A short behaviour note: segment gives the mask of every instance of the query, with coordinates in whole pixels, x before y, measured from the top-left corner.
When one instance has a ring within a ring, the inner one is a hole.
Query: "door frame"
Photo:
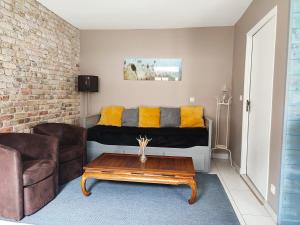
[[[277,33],[277,6],[276,6],[265,16],[247,33],[246,54],[245,64],[244,79],[243,107],[242,131],[241,158],[241,162],[240,175],[246,175],[247,171],[247,164],[248,142],[248,124],[249,112],[246,111],[247,103],[248,98],[249,100],[250,94],[251,72],[252,66],[252,62],[253,36],[268,22],[275,17],[276,22],[275,33]],[[269,165],[268,167],[268,181],[269,179]],[[268,187],[267,192],[265,196],[268,196]],[[272,84],[274,80],[274,72],[273,77]],[[269,134],[271,137],[271,128]],[[268,166],[269,164],[269,156],[268,158]],[[273,100],[273,93],[272,95],[272,102]],[[272,117],[272,112],[270,116]],[[276,43],[276,36],[275,41]],[[274,64],[275,66],[275,61]],[[273,87],[272,90],[273,92]]]

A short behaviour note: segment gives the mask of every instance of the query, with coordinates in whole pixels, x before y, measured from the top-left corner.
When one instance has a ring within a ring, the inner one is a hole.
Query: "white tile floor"
[[[238,173],[232,168],[227,160],[214,159],[212,163],[212,168],[211,173],[217,174],[222,183],[230,201],[240,221],[241,225],[274,225],[276,224],[273,220],[264,206],[259,203],[259,202],[252,193],[249,188],[240,177]]]
[[[236,213],[241,225],[275,225],[275,223],[270,216],[264,206],[260,204],[258,200],[257,200],[244,182],[240,177],[238,173],[230,166],[227,160],[214,159],[212,163],[212,168],[210,173],[218,175],[222,183],[230,201]],[[0,221],[0,225],[20,225],[20,223],[16,223]]]

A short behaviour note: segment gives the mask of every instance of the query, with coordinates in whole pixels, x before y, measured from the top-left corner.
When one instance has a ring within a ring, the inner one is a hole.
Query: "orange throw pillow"
[[[146,107],[139,107],[139,127],[148,127],[156,128],[160,127],[160,108]]]
[[[101,117],[99,122],[97,123],[100,125],[114,126],[121,127],[122,123],[122,114],[124,110],[124,107],[122,106],[106,106],[108,107],[103,107],[101,111]]]
[[[202,106],[182,106],[180,109],[181,120],[181,124],[180,127],[185,128],[201,127],[205,127],[205,125],[203,117],[203,112],[204,110]]]

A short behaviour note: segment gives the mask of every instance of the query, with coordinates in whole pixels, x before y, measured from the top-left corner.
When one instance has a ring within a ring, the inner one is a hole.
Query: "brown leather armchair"
[[[83,171],[83,167],[86,161],[86,147],[87,133],[86,129],[76,126],[68,124],[58,123],[45,123],[37,125],[33,128],[33,132],[39,134],[53,136],[59,139],[59,149],[58,153],[59,161],[59,183],[63,184],[82,175]]]
[[[6,134],[0,134],[0,216],[18,220],[24,217],[24,215],[31,215],[52,200],[56,195],[58,188],[58,174],[57,170],[58,150],[58,141],[56,138],[39,135],[15,133],[8,133]]]

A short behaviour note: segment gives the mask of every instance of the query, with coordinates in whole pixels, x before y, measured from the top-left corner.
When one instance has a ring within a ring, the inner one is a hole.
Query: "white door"
[[[249,87],[249,94],[248,98],[249,102],[248,119],[248,129],[247,166],[246,171],[247,175],[262,195],[267,199],[269,167],[270,139],[272,108],[273,82],[274,68],[275,45],[276,37],[276,17],[273,17],[258,30],[252,37],[252,44],[251,67]]]

